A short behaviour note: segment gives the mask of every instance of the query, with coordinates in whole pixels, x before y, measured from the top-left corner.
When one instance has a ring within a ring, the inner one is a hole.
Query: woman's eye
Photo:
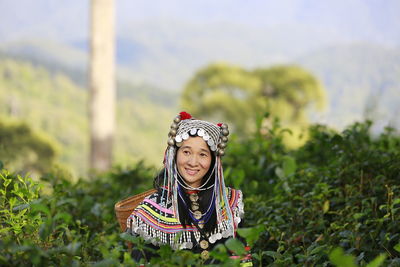
[[[186,155],[189,155],[191,153],[189,151],[185,150],[182,152]]]

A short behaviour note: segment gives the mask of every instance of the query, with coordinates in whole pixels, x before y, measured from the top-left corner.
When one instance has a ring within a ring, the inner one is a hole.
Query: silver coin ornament
[[[175,117],[174,121],[175,123],[179,123],[181,120],[179,116],[178,116],[176,117]]]
[[[204,135],[203,138],[204,141],[206,141],[210,140],[210,136],[208,135]]]
[[[202,129],[199,129],[197,132],[198,136],[203,137],[205,133],[206,132]]]
[[[219,149],[218,151],[218,155],[221,157],[225,155],[225,151],[223,149]]]
[[[226,143],[227,141],[228,143],[228,137],[226,136],[222,136],[221,139],[221,141]]]
[[[175,138],[175,141],[179,143],[183,141],[181,136],[179,135],[178,134]]]
[[[201,253],[201,257],[203,260],[207,260],[209,257],[209,252],[207,250],[203,250]]]
[[[207,143],[209,146],[213,146],[214,144],[214,143],[213,139],[209,139],[207,142]]]
[[[196,217],[194,218],[198,220],[201,219],[202,215],[203,214],[199,211],[195,211],[193,214],[194,217]]]
[[[199,204],[195,202],[196,203],[192,203],[191,205],[191,209],[194,211],[199,210]]]
[[[195,135],[197,131],[197,129],[196,128],[192,128],[190,131],[191,136],[192,135]]]
[[[182,139],[185,140],[189,139],[189,134],[187,133],[183,133],[182,135]]]
[[[199,198],[200,197],[196,194],[190,194],[189,197],[190,200],[194,202],[198,200]]]
[[[200,246],[202,249],[206,249],[210,246],[209,245],[208,241],[204,240],[201,240],[200,242]]]
[[[177,129],[178,128],[178,124],[174,122],[174,123],[171,124],[171,128],[173,129]]]

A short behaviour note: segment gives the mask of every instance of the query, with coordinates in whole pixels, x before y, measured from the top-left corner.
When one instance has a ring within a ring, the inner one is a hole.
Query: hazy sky
[[[362,40],[368,40],[388,44],[400,44],[400,0],[326,0],[322,1],[312,0],[282,0],[278,1],[254,0],[116,0],[117,8],[117,24],[119,29],[128,23],[144,20],[161,21],[165,19],[171,19],[196,23],[204,23],[225,22],[260,27],[272,27],[278,25],[284,25],[293,24],[339,32],[344,36]],[[41,35],[58,38],[60,34],[66,39],[78,39],[87,35],[89,0],[73,0],[65,1],[43,0],[0,0],[0,40],[18,39],[30,35]]]

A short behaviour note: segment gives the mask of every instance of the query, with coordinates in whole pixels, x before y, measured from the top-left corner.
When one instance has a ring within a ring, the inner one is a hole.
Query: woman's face
[[[193,187],[200,187],[202,179],[209,169],[211,164],[211,153],[209,148],[205,141],[200,137],[191,137],[183,142],[177,153],[177,167],[179,172],[186,182],[189,185]]]

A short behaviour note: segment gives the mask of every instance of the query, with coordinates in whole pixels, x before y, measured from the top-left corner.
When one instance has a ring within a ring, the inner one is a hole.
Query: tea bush
[[[400,266],[399,226],[400,206],[400,137],[390,128],[378,136],[373,137],[369,132],[371,122],[357,123],[340,133],[321,125],[315,125],[310,130],[310,139],[303,147],[290,152],[282,145],[282,136],[288,132],[275,123],[267,136],[256,134],[246,141],[232,140],[224,163],[227,182],[244,191],[246,214],[243,228],[237,232],[251,244],[255,266],[346,266],[350,261],[352,265],[371,266]],[[67,174],[56,170],[43,176],[40,181],[33,181],[28,177],[22,177],[2,169],[0,173],[0,214],[1,218],[0,241],[0,264],[6,266],[62,266],[66,265],[77,266],[135,266],[126,245],[126,241],[133,242],[137,248],[147,250],[143,240],[121,233],[114,212],[114,205],[117,201],[151,187],[156,170],[141,162],[129,169],[115,168],[110,172],[91,179],[81,179],[72,183]],[[158,252],[160,257],[151,259],[151,266],[202,266],[199,256],[187,251],[174,252],[165,245]],[[221,265],[230,266],[238,265],[237,261],[229,259],[227,250],[242,253],[243,245],[232,238],[224,245],[217,246],[212,255]]]
[[[240,174],[238,187],[242,188],[246,197],[247,214],[246,218],[249,226],[264,225],[265,230],[254,248],[257,259],[265,265],[272,264],[308,266],[316,265],[329,265],[328,253],[335,247],[342,247],[346,252],[357,256],[357,263],[363,265],[383,253],[387,255],[385,266],[400,266],[399,250],[395,248],[399,241],[400,195],[400,139],[393,129],[387,128],[384,133],[374,138],[369,133],[371,122],[354,124],[340,134],[322,125],[313,126],[310,131],[310,140],[301,148],[295,151],[285,151],[280,142],[282,131],[278,128],[273,128],[270,134],[276,137],[267,139],[258,136],[244,144],[236,144],[233,149],[235,153],[228,154],[229,172],[229,179],[236,179]]]

